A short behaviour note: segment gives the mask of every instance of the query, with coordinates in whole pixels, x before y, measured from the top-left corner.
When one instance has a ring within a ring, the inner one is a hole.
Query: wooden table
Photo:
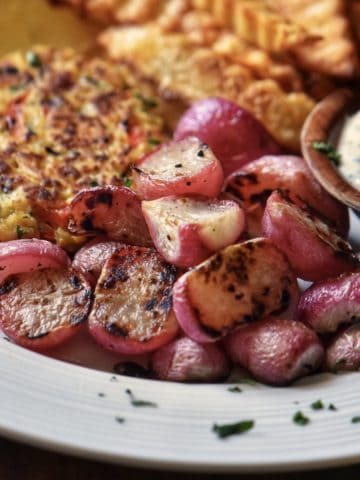
[[[58,454],[23,445],[0,438],[0,480],[148,480],[152,479],[161,480],[205,480],[215,479],[236,478],[240,480],[342,480],[360,480],[360,465],[351,467],[313,472],[287,474],[247,475],[228,476],[224,475],[199,475],[152,471],[105,464]]]

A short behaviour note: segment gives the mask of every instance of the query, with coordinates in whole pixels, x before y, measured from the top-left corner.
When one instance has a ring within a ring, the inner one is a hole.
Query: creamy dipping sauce
[[[341,163],[339,167],[339,170],[344,177],[356,188],[360,191],[360,110],[356,114],[346,117],[338,142],[337,149],[341,156]]]

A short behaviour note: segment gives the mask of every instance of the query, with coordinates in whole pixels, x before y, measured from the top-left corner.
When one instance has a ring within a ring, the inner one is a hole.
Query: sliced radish
[[[173,292],[174,310],[180,325],[186,334],[195,341],[203,343],[214,341],[227,334],[240,325],[264,318],[269,315],[286,311],[298,299],[298,288],[296,279],[284,254],[267,239],[257,239],[228,247],[224,249],[181,277],[175,284]]]
[[[221,190],[224,179],[221,165],[208,146],[195,137],[190,137],[181,141],[163,145],[156,151],[146,156],[133,170],[133,190],[137,192],[140,198],[150,200],[170,195],[178,195],[199,194],[209,197],[217,197]]]
[[[118,250],[106,261],[96,287],[94,304],[89,319],[90,332],[98,343],[110,350],[125,354],[139,354],[152,351],[169,342],[175,337],[178,331],[178,325],[172,310],[172,287],[176,277],[176,268],[167,264],[155,250],[139,247],[124,246]]]
[[[262,234],[261,221],[267,199],[275,189],[284,189],[300,197],[322,216],[332,226],[338,231],[341,236],[346,237],[349,229],[349,215],[347,207],[328,194],[314,178],[302,158],[294,156],[265,156],[246,165],[242,169],[235,172],[226,179],[225,190],[232,198],[237,199],[246,211],[251,233]]]
[[[183,338],[177,339],[154,352],[151,362],[153,371],[159,379],[164,380],[182,382],[212,382],[225,379],[230,374],[230,364],[221,348],[216,344],[199,344],[184,336]]]
[[[296,274],[304,280],[317,281],[336,276],[347,271],[353,271],[360,266],[360,262],[357,259],[349,244],[337,235],[335,231],[310,211],[305,204],[295,204],[285,192],[275,191],[269,198],[267,202],[262,223],[264,234],[269,238],[286,254]]]
[[[326,369],[334,372],[341,371],[360,371],[360,324],[356,324],[349,327],[339,333],[329,345],[326,351],[325,364]]]
[[[305,323],[318,332],[322,333],[335,332],[341,324],[348,323],[355,321],[360,321],[360,273],[343,274],[339,278],[327,280],[314,284],[303,293],[300,299],[297,311],[297,319]]]
[[[301,323],[295,321],[282,319],[267,319],[244,327],[231,334],[225,340],[226,349],[232,360],[245,368],[258,379],[266,383],[277,385],[287,384],[300,377],[312,373],[320,366],[324,354],[324,350],[315,332]]]
[[[77,194],[70,204],[70,208],[68,229],[72,234],[88,235],[92,236],[96,234],[106,234],[110,239],[137,245],[150,246],[152,243],[141,210],[141,204],[136,194],[126,187],[110,186],[104,186],[81,191]]]
[[[16,343],[29,349],[41,351],[48,350],[63,343],[77,333],[81,324],[86,320],[91,306],[92,293],[90,287],[82,276],[71,269],[50,268],[9,276],[0,286],[0,325],[6,335]]]
[[[151,236],[156,247],[167,261],[181,267],[188,267],[196,265],[208,257],[213,252],[236,241],[244,230],[244,214],[236,202],[216,199],[211,200],[203,197],[181,197],[171,196],[155,200],[142,202],[142,208]]]
[[[8,276],[24,272],[31,272],[42,269],[49,268],[61,269],[70,265],[70,260],[66,253],[59,247],[45,240],[35,239],[25,239],[23,240],[16,240],[0,243],[0,283],[2,283]]]
[[[237,170],[248,162],[267,154],[280,154],[281,150],[275,141],[259,121],[251,114],[235,103],[221,98],[209,98],[195,102],[184,114],[177,125],[174,135],[176,141],[181,140],[189,136],[197,137],[210,146],[215,155],[221,162],[225,176]]]

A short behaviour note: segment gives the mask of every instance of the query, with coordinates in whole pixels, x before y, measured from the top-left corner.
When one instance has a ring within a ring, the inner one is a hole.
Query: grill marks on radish
[[[106,348],[120,353],[135,354],[152,351],[173,339],[178,331],[178,325],[172,310],[172,287],[176,277],[176,269],[164,261],[160,255],[151,249],[138,247],[124,246],[112,255],[107,261],[104,266],[95,291],[95,299],[89,321],[90,332],[97,341]]]

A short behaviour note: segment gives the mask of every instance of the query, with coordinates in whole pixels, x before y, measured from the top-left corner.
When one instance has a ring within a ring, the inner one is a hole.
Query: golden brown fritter
[[[55,210],[62,207],[81,189],[106,184],[122,184],[122,177],[130,164],[168,138],[162,117],[157,113],[161,100],[155,97],[151,86],[137,80],[129,67],[97,58],[87,59],[70,49],[58,50],[47,48],[36,48],[24,54],[15,53],[0,61],[0,241],[16,238],[38,236],[48,237],[54,234],[48,223],[61,226],[61,215]]]

